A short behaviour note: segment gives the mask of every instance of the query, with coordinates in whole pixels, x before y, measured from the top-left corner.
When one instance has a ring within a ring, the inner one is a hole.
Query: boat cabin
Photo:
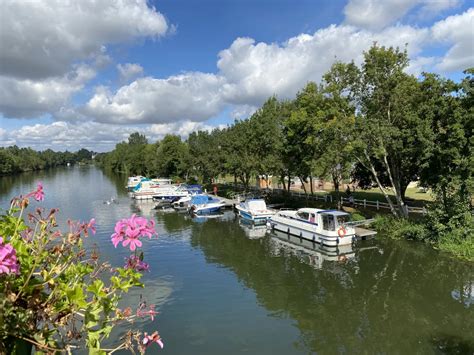
[[[320,226],[323,230],[330,231],[336,231],[340,227],[348,223],[351,219],[348,213],[336,210],[325,210],[310,208],[303,208],[298,210],[296,214],[297,218]]]

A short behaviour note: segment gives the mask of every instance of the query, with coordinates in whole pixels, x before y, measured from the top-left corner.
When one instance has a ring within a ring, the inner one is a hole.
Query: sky
[[[408,72],[418,76],[423,71],[435,72],[454,80],[462,78],[462,71],[474,65],[474,8],[469,0],[177,0],[80,0],[3,0],[0,9],[0,146],[16,145],[41,150],[73,151],[83,148],[101,152],[111,150],[135,131],[145,134],[151,143],[169,134],[179,134],[185,139],[192,131],[226,126],[235,120],[247,118],[270,96],[275,95],[281,99],[291,98],[310,81],[320,82],[322,75],[337,61],[362,63],[363,53],[375,42],[381,45],[407,48],[410,61]]]

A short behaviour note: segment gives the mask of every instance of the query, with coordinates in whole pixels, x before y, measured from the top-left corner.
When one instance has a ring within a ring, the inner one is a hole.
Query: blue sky
[[[408,72],[418,75],[422,70],[433,71],[457,80],[462,77],[462,70],[474,64],[474,10],[466,0],[338,0],[334,1],[246,0],[203,1],[165,0],[158,1],[104,0],[97,3],[86,0],[72,4],[44,0],[33,3],[6,1],[0,14],[0,145],[31,146],[36,149],[75,150],[83,147],[100,151],[109,150],[135,130],[145,133],[152,142],[169,133],[181,134],[184,138],[193,130],[206,129],[230,123],[236,118],[246,118],[273,93],[282,98],[290,98],[310,80],[317,81],[335,60],[360,62],[364,51],[375,41],[383,45],[403,46],[407,42],[411,63]]]

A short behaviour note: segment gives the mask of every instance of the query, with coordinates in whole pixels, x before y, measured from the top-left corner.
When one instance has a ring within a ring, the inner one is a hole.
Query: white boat
[[[172,203],[172,207],[178,210],[186,210],[190,207],[191,195],[189,195],[180,198]]]
[[[139,200],[147,199],[164,200],[174,200],[189,195],[189,192],[178,185],[164,185],[154,182],[150,180],[142,181],[133,189],[133,198]]]
[[[327,246],[335,247],[341,245],[350,245],[355,239],[355,228],[350,223],[350,215],[345,212],[334,210],[324,210],[312,208],[302,208],[296,211],[292,210],[286,210],[280,211],[270,218],[269,224],[272,229],[303,238]]]
[[[129,190],[131,190],[137,186],[143,179],[146,179],[142,176],[139,175],[137,176],[128,177],[127,182],[126,188]]]
[[[197,214],[205,214],[218,212],[221,208],[225,206],[225,202],[217,198],[211,196],[205,195],[195,195],[191,197],[190,206],[190,212]]]
[[[236,206],[239,216],[247,220],[251,221],[255,223],[263,222],[264,223],[277,212],[274,210],[268,209],[264,200],[262,199],[250,199],[243,202]]]

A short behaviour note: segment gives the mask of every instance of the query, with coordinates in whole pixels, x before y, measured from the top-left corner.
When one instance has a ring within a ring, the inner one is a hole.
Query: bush
[[[420,222],[414,222],[407,219],[397,218],[390,216],[382,216],[378,215],[375,217],[375,221],[373,225],[379,235],[385,235],[393,239],[425,240],[428,238],[428,232],[425,226]]]

